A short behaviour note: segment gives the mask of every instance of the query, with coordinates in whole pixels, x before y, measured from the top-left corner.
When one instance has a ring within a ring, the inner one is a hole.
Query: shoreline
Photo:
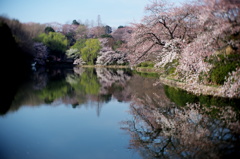
[[[76,67],[91,68],[132,68],[130,66],[126,66],[116,65],[77,65]]]
[[[200,95],[213,96],[215,97],[230,98],[223,94],[222,87],[220,86],[212,86],[197,84],[192,84],[192,85],[182,82],[177,81],[173,79],[169,79],[160,75],[159,79],[159,83],[180,89],[181,89],[188,92],[198,96]],[[163,73],[163,70],[156,68],[150,68],[138,67],[134,67],[134,70],[138,71],[136,72],[149,73]],[[129,66],[109,65],[108,66],[102,65],[101,65],[82,65],[76,67],[95,68],[132,68]]]
[[[215,97],[230,98],[223,94],[222,87],[220,86],[211,86],[199,84],[189,84],[182,82],[177,81],[177,80],[167,78],[160,75],[159,79],[159,83],[172,87],[174,87],[183,90],[187,92],[198,96],[200,95],[213,96]],[[136,68],[134,69],[138,72],[149,73],[162,73],[164,72],[160,69],[154,68]]]
[[[189,85],[183,82],[181,82],[165,78],[161,77],[158,79],[160,80],[159,82],[165,85],[167,85],[171,87],[175,87],[176,88],[181,89],[188,92],[198,96],[201,95],[212,96],[226,98],[230,98],[226,96],[222,93],[222,88],[221,86],[215,87],[217,86],[210,86],[198,84],[193,85]]]

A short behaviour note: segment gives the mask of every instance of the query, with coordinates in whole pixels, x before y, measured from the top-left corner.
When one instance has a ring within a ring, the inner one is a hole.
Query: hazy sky
[[[96,21],[99,14],[101,16],[101,20],[103,24],[108,25],[112,27],[117,27],[120,25],[126,25],[131,22],[139,22],[144,15],[144,7],[151,2],[148,0],[0,0],[0,15],[6,15],[10,18],[15,18],[22,22],[36,22],[40,23],[57,22],[64,24],[67,23],[71,23],[74,19],[83,21],[84,23],[87,18],[90,22],[92,20]]]

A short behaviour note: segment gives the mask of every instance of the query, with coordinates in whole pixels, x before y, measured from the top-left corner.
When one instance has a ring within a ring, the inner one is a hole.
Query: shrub
[[[177,67],[179,63],[178,60],[174,59],[176,60],[174,60],[171,62],[167,63],[164,67],[164,71],[166,75],[169,75],[175,73],[176,69],[176,67]]]
[[[137,65],[137,67],[146,67],[153,68],[154,67],[154,63],[150,61],[146,61],[144,62],[143,62]]]
[[[112,35],[107,34],[103,34],[102,36],[101,34],[101,38],[113,38]]]
[[[238,54],[233,54],[227,55],[219,54],[221,55],[214,56],[210,58],[210,59],[206,61],[210,63],[214,66],[210,71],[210,82],[214,83],[215,84],[224,84],[225,79],[228,77],[230,72],[235,71],[237,67],[238,67],[240,62],[240,58]]]
[[[150,78],[159,78],[160,74],[151,72],[145,73],[147,72],[140,72],[134,71],[134,73],[140,75],[141,77]]]
[[[231,72],[235,70],[236,68],[236,64],[232,63],[231,63],[224,65],[225,64],[221,65],[216,65],[218,66],[213,69],[212,68],[210,76],[211,82],[213,82],[215,84],[223,84],[225,80],[225,77],[227,77],[229,72]]]

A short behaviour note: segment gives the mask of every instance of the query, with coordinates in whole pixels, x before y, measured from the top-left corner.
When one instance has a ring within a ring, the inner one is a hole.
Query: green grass
[[[216,56],[212,56],[205,62],[208,62],[213,65],[213,68],[210,70],[208,79],[210,84],[211,83],[212,83],[216,85],[220,85],[224,84],[225,80],[229,75],[231,72],[236,70],[236,68],[240,66],[240,56],[239,54],[235,54],[225,55],[221,54]],[[200,77],[200,79],[201,81],[201,78],[205,78],[204,77]]]
[[[149,61],[144,61],[146,62],[141,62],[141,63],[136,66],[138,67],[149,68],[153,68],[155,64],[153,62]]]

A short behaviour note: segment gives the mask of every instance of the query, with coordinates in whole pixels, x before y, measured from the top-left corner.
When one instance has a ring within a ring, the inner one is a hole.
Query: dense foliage
[[[33,42],[33,38],[34,38],[39,34],[44,32],[45,27],[46,26],[41,24],[35,23],[22,23],[19,21],[15,19],[11,19],[4,17],[0,16],[0,22],[5,23],[10,29],[12,35],[19,49],[24,52],[31,56],[34,56]],[[4,46],[3,42],[2,44],[1,42],[1,46]]]
[[[81,39],[77,41],[76,42],[73,46],[72,45],[70,49],[66,51],[66,55],[70,58],[72,58],[77,59],[81,57],[81,49],[85,47],[85,45],[86,39]]]
[[[68,42],[67,38],[63,35],[61,33],[51,32],[47,33],[49,34],[44,33],[40,34],[36,39],[36,41],[44,43],[50,50],[51,53],[54,54],[58,55],[59,57],[63,56],[66,50],[67,50]]]
[[[44,33],[55,32],[55,30],[51,27],[49,26],[47,27],[46,27],[44,31],[46,32]]]
[[[94,65],[99,52],[101,48],[100,41],[97,39],[80,39],[82,40],[78,40],[68,51],[67,49],[67,56],[72,58],[77,59],[81,58],[85,63],[90,65]]]
[[[98,39],[88,39],[85,44],[85,48],[84,46],[81,50],[81,56],[84,61],[91,65],[95,64],[96,59],[98,55],[99,50],[100,52],[101,47],[100,43]]]
[[[18,30],[20,31],[13,32],[12,28],[10,27],[8,23],[12,22],[11,21],[3,21],[5,20],[0,19],[0,45],[2,50],[1,55],[1,60],[2,58],[0,69],[4,72],[8,74],[9,72],[7,71],[16,71],[16,74],[25,72],[30,63],[29,61],[32,59],[32,55],[30,51],[25,48],[29,47],[30,50],[32,50],[30,43],[28,39],[24,39],[24,37],[29,38],[30,35],[26,34],[25,34],[23,30]],[[23,46],[23,43],[28,43],[28,41],[30,46],[26,46],[28,47]],[[16,22],[18,25],[19,23],[20,22]],[[8,66],[6,69],[6,65]],[[13,22],[16,23],[14,22],[16,21],[12,21]],[[23,36],[20,35],[24,34],[23,35]]]

